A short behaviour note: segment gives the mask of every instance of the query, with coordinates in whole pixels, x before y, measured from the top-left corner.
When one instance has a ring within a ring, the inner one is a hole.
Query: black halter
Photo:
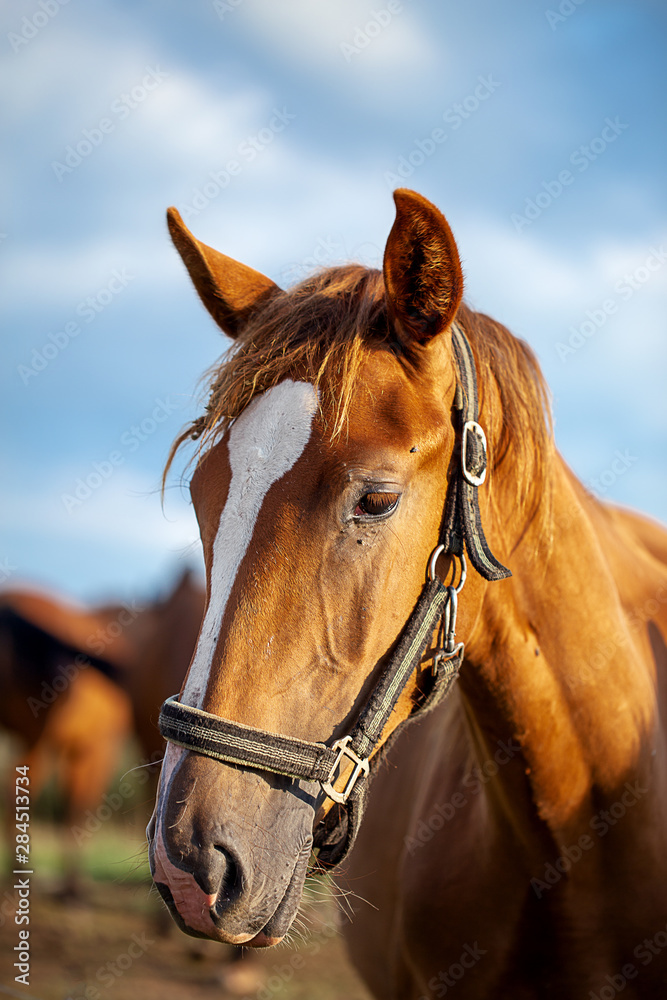
[[[478,397],[474,358],[468,341],[459,325],[452,325],[452,340],[459,378],[453,407],[460,412],[460,462],[450,480],[440,541],[430,558],[427,583],[351,733],[329,745],[287,737],[237,723],[179,702],[177,695],[167,699],[161,709],[159,727],[165,739],[195,752],[227,763],[320,783],[324,793],[336,803],[314,834],[321,864],[337,865],[349,852],[360,823],[370,768],[370,758],[377,759],[405,724],[423,716],[446,696],[458,675],[464,657],[464,644],[455,642],[457,596],[466,578],[466,550],[474,568],[488,580],[499,580],[512,575],[491,553],[482,529],[477,493],[486,476],[487,456],[485,433],[478,423]],[[442,621],[439,646],[434,655],[432,685],[422,701],[378,750],[382,734],[401,693],[421,660],[438,622]],[[460,557],[461,571],[457,586],[443,584],[434,571],[440,553]],[[335,789],[339,775],[354,765],[343,789]]]

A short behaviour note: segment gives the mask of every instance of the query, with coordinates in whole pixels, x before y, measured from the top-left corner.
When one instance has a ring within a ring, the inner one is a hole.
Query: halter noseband
[[[362,816],[371,756],[384,752],[404,725],[427,713],[447,695],[459,673],[464,653],[464,643],[455,641],[457,597],[466,579],[465,549],[475,569],[488,580],[500,580],[512,574],[492,555],[482,529],[477,490],[486,477],[487,460],[486,437],[478,422],[478,396],[474,358],[467,337],[456,323],[452,325],[452,340],[459,378],[453,407],[461,413],[461,461],[449,483],[441,537],[429,560],[428,580],[371,695],[350,733],[329,745],[287,737],[237,723],[179,702],[178,694],[164,701],[158,725],[165,740],[222,762],[320,783],[324,793],[338,805],[334,827],[325,817],[325,828],[316,831],[320,863],[339,864],[350,850]],[[434,655],[432,685],[423,700],[379,748],[383,731],[406,684],[420,662],[440,619],[439,646]],[[457,586],[442,584],[434,568],[441,553],[460,558],[461,574]],[[351,762],[353,769],[342,791],[334,788],[339,775]]]

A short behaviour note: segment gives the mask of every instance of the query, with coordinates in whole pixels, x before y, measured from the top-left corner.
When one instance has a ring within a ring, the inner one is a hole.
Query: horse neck
[[[552,533],[553,542],[549,547],[529,528],[513,550],[510,561],[512,580],[484,586],[480,614],[465,649],[470,668],[461,675],[478,754],[490,755],[496,741],[514,739],[521,745],[525,773],[517,779],[516,769],[507,769],[506,780],[524,785],[505,798],[536,811],[552,830],[562,832],[588,814],[596,798],[610,796],[632,777],[646,775],[653,762],[655,719],[655,688],[644,637],[632,632],[624,613],[614,570],[618,568],[606,549],[615,542],[601,531],[602,513],[556,455],[553,464],[553,504],[548,525],[540,524],[540,532]],[[497,492],[498,499],[509,493],[509,485]]]

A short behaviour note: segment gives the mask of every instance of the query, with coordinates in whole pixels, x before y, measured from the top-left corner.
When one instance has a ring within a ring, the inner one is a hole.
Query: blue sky
[[[535,348],[552,389],[557,443],[579,476],[602,495],[667,520],[666,428],[667,205],[664,179],[667,10],[659,0],[470,1],[404,0],[201,0],[27,1],[3,6],[0,36],[3,134],[0,235],[4,364],[0,373],[3,411],[1,580],[14,584],[31,581],[86,599],[151,593],[168,585],[180,564],[200,560],[194,516],[175,475],[162,514],[158,490],[161,469],[173,436],[199,409],[198,379],[224,348],[224,341],[198,301],[166,234],[165,208],[177,204],[197,236],[288,285],[313,266],[352,258],[377,265],[393,218],[392,186],[411,186],[436,202],[448,218],[461,248],[469,303],[501,320]]]

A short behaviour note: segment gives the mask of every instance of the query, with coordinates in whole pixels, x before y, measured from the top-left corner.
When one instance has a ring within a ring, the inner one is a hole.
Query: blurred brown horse
[[[6,591],[0,595],[0,684],[4,695],[0,702],[0,725],[17,735],[24,744],[18,764],[29,766],[30,794],[33,803],[48,780],[54,773],[66,804],[66,888],[74,890],[78,871],[74,830],[84,824],[87,812],[97,809],[114,773],[121,751],[130,734],[132,710],[129,698],[120,685],[120,669],[130,663],[130,650],[120,633],[101,649],[105,658],[92,653],[91,646],[100,645],[99,635],[106,634],[115,619],[108,614],[94,612],[43,594],[26,591]],[[13,830],[13,809],[8,809],[8,824]],[[14,770],[9,777],[13,785]]]
[[[125,638],[131,647],[131,664],[123,672],[123,686],[131,698],[135,731],[140,743],[145,760],[153,762],[161,760],[164,753],[164,742],[158,728],[159,709],[164,699],[181,685],[193,654],[204,611],[205,590],[194,572],[186,569],[165,597],[148,604],[128,627]]]
[[[191,572],[185,571],[167,596],[143,606],[132,603],[88,609],[36,591],[4,591],[0,596],[0,685],[4,693],[0,705],[0,725],[16,734],[24,744],[18,762],[30,767],[30,791],[34,801],[50,776],[55,774],[65,803],[65,825],[69,835],[66,854],[69,887],[74,887],[78,867],[76,838],[71,832],[85,829],[87,816],[98,808],[118,766],[121,751],[134,730],[142,752],[141,766],[161,761],[164,744],[157,727],[159,708],[166,695],[181,684],[193,651],[203,611],[204,592]]]
[[[150,836],[153,877],[181,927],[189,933],[254,947],[282,939],[296,915],[313,843],[331,856],[332,834],[355,831],[351,786],[368,764],[340,738],[358,733],[395,653],[422,647],[422,633],[405,634],[404,625],[458,562],[463,542],[472,563],[458,601],[458,635],[465,640],[465,660],[452,695],[403,732],[378,764],[386,741],[425,698],[459,648],[449,645],[456,600],[447,588],[446,644],[436,628],[424,660],[408,676],[369,762],[373,780],[358,838],[339,880],[361,896],[348,936],[352,956],[375,997],[412,1000],[455,994],[459,1000],[541,1000],[545,998],[664,998],[667,993],[667,536],[656,524],[593,500],[556,452],[545,415],[545,387],[533,353],[502,326],[462,305],[463,274],[452,232],[439,210],[414,192],[399,191],[382,273],[353,265],[325,270],[289,291],[194,239],[171,209],[170,230],[204,304],[236,345],[215,374],[207,413],[186,432],[201,443],[191,490],[200,525],[208,574],[208,603],[197,649],[178,703],[165,707],[163,726],[170,737]],[[470,409],[476,368],[489,456],[486,483],[472,499],[483,478],[482,429]],[[344,775],[309,779],[335,749]]]

